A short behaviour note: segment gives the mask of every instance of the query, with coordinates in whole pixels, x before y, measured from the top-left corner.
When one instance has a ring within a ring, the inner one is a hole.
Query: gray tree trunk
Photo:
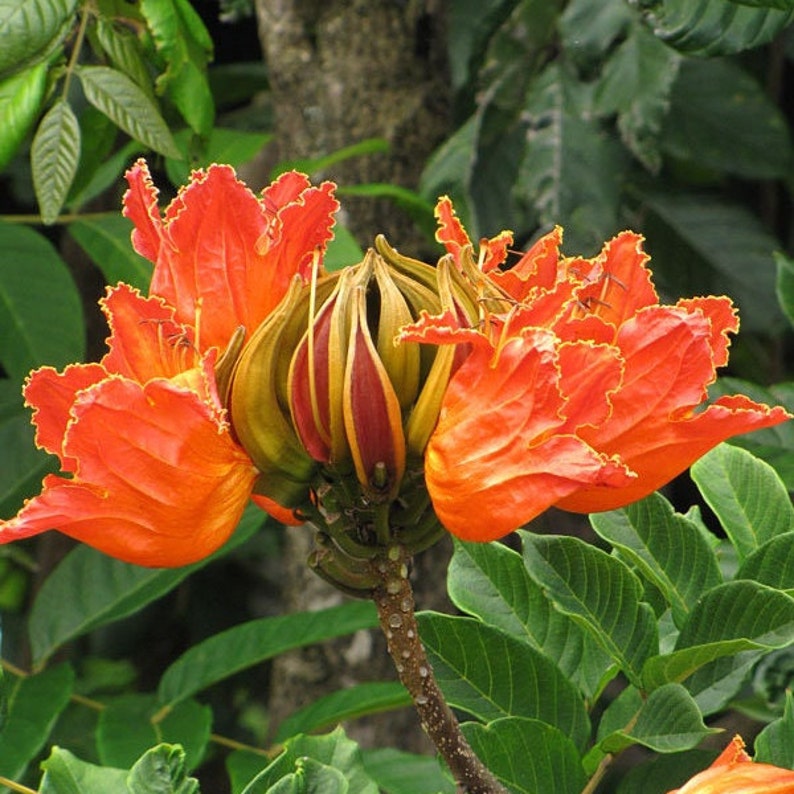
[[[351,159],[329,167],[323,176],[344,185],[382,182],[416,188],[423,165],[449,129],[449,96],[440,3],[391,0],[257,0],[259,35],[268,69],[276,124],[276,143],[271,152],[274,162],[329,154],[368,138],[384,138],[390,143],[390,151]],[[270,709],[273,726],[300,707],[329,692],[363,681],[396,679],[380,635],[362,631],[352,638],[280,657],[273,666]],[[418,255],[429,246],[406,216],[389,201],[343,197],[343,222],[365,248],[379,231],[404,253]],[[309,527],[288,530],[284,570],[284,610],[313,610],[340,602],[345,598],[309,571],[305,563],[312,539]],[[428,749],[413,711],[408,710],[357,721],[347,729],[363,745]],[[413,579],[419,607],[447,609],[445,578],[450,546],[448,540],[417,558]]]

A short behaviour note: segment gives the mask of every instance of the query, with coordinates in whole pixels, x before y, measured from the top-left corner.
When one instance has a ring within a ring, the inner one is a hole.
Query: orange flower
[[[502,537],[554,505],[571,511],[590,512],[613,509],[646,496],[673,478],[715,445],[731,436],[784,422],[790,416],[781,408],[769,408],[742,396],[724,397],[700,411],[718,367],[728,363],[728,334],[738,330],[738,320],[729,298],[709,297],[682,300],[673,306],[658,305],[640,236],[626,231],[605,245],[599,257],[566,259],[559,254],[562,232],[556,229],[538,241],[512,268],[501,270],[511,238],[506,233],[481,243],[478,263],[472,259],[472,245],[446,197],[436,207],[440,225],[437,236],[478,295],[480,314],[477,328],[466,327],[460,315],[426,316],[404,329],[400,337],[438,344],[467,342],[473,350],[449,383],[438,424],[425,451],[426,480],[438,517],[449,530],[463,539],[484,541]]]
[[[33,407],[37,445],[60,458],[62,474],[45,477],[42,494],[28,501],[15,518],[0,523],[0,542],[9,542],[54,528],[122,560],[149,566],[178,566],[204,558],[225,542],[232,533],[247,502],[258,474],[251,460],[232,435],[218,386],[216,366],[228,344],[255,329],[280,301],[296,274],[306,278],[315,249],[322,250],[330,237],[336,203],[330,182],[315,189],[302,175],[288,172],[256,198],[225,165],[194,173],[190,182],[160,217],[156,194],[145,163],[140,161],[126,174],[131,187],[125,197],[125,213],[136,225],[132,240],[138,252],[155,262],[150,298],[123,284],[109,290],[101,303],[110,325],[109,350],[100,363],[70,365],[61,374],[46,366],[31,374],[24,389],[27,404]],[[259,502],[283,518],[289,517],[268,499]]]
[[[735,736],[733,740],[713,763],[710,767],[694,776],[681,788],[672,790],[667,794],[794,794],[794,771],[780,768],[766,764],[754,763],[744,750],[744,743],[740,736]]]

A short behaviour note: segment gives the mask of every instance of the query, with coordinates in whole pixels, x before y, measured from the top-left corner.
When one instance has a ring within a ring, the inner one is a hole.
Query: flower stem
[[[440,691],[420,639],[415,615],[413,594],[408,575],[409,556],[402,546],[391,546],[385,555],[377,557],[372,563],[380,581],[373,594],[379,617],[380,625],[386,638],[389,652],[395,664],[400,681],[408,690],[426,733],[442,756],[459,785],[461,794],[507,794],[506,790],[476,756],[463,735],[457,720]]]

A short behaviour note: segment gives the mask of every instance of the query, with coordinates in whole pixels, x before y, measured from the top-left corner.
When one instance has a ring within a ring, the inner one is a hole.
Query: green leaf
[[[591,103],[580,84],[576,83],[557,66],[553,64],[534,82],[525,102],[522,116],[529,124],[523,157],[515,189],[539,214],[541,225],[561,224],[566,230],[566,238],[573,250],[586,252],[600,248],[603,241],[613,233],[618,221],[617,216],[624,163],[623,153],[618,143],[600,129],[592,114]]]
[[[74,673],[70,665],[64,663],[35,675],[16,678],[6,672],[4,685],[8,688],[8,713],[3,723],[0,735],[0,775],[15,780],[45,745],[58,717],[69,702],[74,683]]]
[[[784,325],[785,320],[774,304],[775,272],[773,253],[781,245],[747,208],[737,203],[732,203],[708,193],[678,191],[645,193],[642,199],[676,236],[668,251],[654,254],[661,273],[679,276],[674,288],[680,290],[684,284],[686,294],[731,294],[739,306],[743,330],[771,332]]]
[[[129,794],[197,794],[199,787],[198,779],[188,777],[184,752],[181,747],[165,744],[161,744],[148,751],[138,760],[130,771],[126,781]]]
[[[160,681],[158,696],[161,703],[170,706],[235,673],[289,650],[376,626],[377,618],[374,606],[371,602],[350,602],[323,610],[252,620],[217,634],[191,648],[168,667]]]
[[[133,225],[129,219],[117,214],[91,218],[74,222],[68,225],[68,232],[86,252],[94,263],[99,268],[109,285],[123,282],[138,288],[145,294],[148,290],[152,272],[152,263],[140,255],[132,248],[130,237]]]
[[[33,368],[45,362],[59,368],[84,357],[84,329],[81,301],[67,266],[46,238],[25,227],[0,222],[0,248],[3,252],[4,264],[0,269],[0,361],[10,377],[18,382]]]
[[[662,164],[659,146],[660,131],[670,103],[670,93],[682,58],[662,43],[638,23],[630,27],[630,34],[615,51],[604,65],[601,77],[596,89],[595,100],[596,111],[604,115],[617,114],[621,138],[634,155],[651,171],[657,172]]]
[[[757,736],[754,743],[755,754],[754,761],[794,770],[794,743],[790,740],[794,733],[794,696],[791,691],[787,689],[783,716],[767,725]]]
[[[761,85],[734,62],[723,60],[685,59],[672,90],[670,111],[663,129],[661,143],[665,152],[673,157],[704,167],[752,179],[773,179],[785,176],[791,167],[791,142],[786,119]]]
[[[677,625],[681,625],[692,607],[704,591],[720,583],[722,579],[716,558],[707,540],[696,525],[685,517],[674,512],[672,505],[661,494],[654,494],[624,508],[590,516],[590,521],[596,532],[618,550],[624,558],[638,568],[641,574],[661,590],[672,609]]]
[[[143,152],[144,148],[142,144],[134,140],[130,140],[103,158],[95,166],[91,162],[93,158],[88,154],[82,159],[74,185],[72,194],[67,200],[67,204],[72,211],[77,211],[92,199],[98,196],[112,186],[117,186],[122,179],[122,175],[130,162]],[[113,127],[114,137],[117,132],[115,125],[106,117],[94,108],[88,109],[96,112]],[[85,180],[80,179],[83,173],[83,162],[87,171]],[[81,117],[85,119],[88,111]]]
[[[71,18],[78,0],[0,0],[0,39],[3,43],[0,53],[0,74],[16,69],[47,49],[53,39],[60,34],[65,36],[64,26]]]
[[[182,157],[157,107],[135,83],[123,73],[112,68],[101,66],[82,66],[76,70],[87,99],[90,103],[110,118],[116,125],[129,135],[155,151],[166,156],[178,158]]]
[[[589,735],[589,722],[582,699],[574,686],[550,660],[527,644],[523,643],[492,627],[471,619],[424,612],[418,616],[421,637],[429,655],[439,686],[450,705],[464,710],[486,722],[503,717],[518,716],[538,719],[559,729],[579,747],[583,747]]]
[[[101,626],[131,614],[170,591],[194,571],[228,554],[260,529],[265,518],[259,509],[251,505],[246,510],[237,529],[231,539],[213,555],[193,565],[174,569],[154,569],[135,566],[110,558],[87,546],[78,546],[67,555],[45,581],[37,595],[29,618],[29,632],[34,661],[39,665],[65,643]],[[86,587],[85,582],[91,582],[91,587]]]
[[[155,724],[152,720],[159,708],[154,694],[129,694],[107,701],[99,716],[95,737],[99,758],[104,765],[128,769],[150,748],[162,741],[181,745],[185,751],[185,764],[188,770],[194,770],[202,760],[209,741],[213,715],[209,706],[202,705],[194,700],[187,700],[178,704],[164,717]]]
[[[411,705],[410,696],[399,682],[368,682],[348,687],[320,698],[309,705],[293,713],[281,723],[273,740],[278,744],[300,733],[307,733],[332,726],[336,723],[370,714],[391,710]]]
[[[735,576],[736,579],[749,579],[782,590],[794,592],[794,532],[787,532],[772,538],[746,557],[740,566]]]
[[[377,786],[367,774],[363,764],[358,746],[346,736],[340,727],[331,733],[320,737],[306,736],[296,737],[286,742],[284,751],[243,790],[242,794],[266,794],[281,779],[296,771],[300,772],[302,759],[310,759],[340,772],[348,787],[329,788],[329,793],[339,791],[348,794],[378,794]],[[279,790],[298,793],[304,791],[308,794],[319,794],[326,790],[322,788],[316,789],[287,788]],[[317,770],[313,769],[310,774],[317,774]]]
[[[665,794],[671,790],[679,788],[689,779],[709,766],[714,759],[716,753],[692,750],[672,755],[658,757],[632,767],[622,779],[615,790],[615,794]]]
[[[617,753],[634,744],[639,744],[656,752],[672,753],[693,748],[711,733],[719,732],[718,729],[710,729],[704,724],[700,710],[690,694],[681,684],[670,683],[652,691],[625,729],[611,733],[599,742],[600,749],[606,753]]]
[[[694,607],[677,640],[674,652],[649,658],[643,670],[644,689],[652,690],[668,682],[684,682],[704,712],[709,711],[714,687],[725,679],[733,686],[735,673],[742,671],[763,652],[783,647],[794,641],[794,599],[779,591],[751,581],[744,580],[724,583],[708,591]]]
[[[572,57],[575,62],[589,65],[596,62],[600,63],[615,41],[623,37],[630,24],[635,18],[632,10],[624,0],[603,0],[597,4],[589,0],[569,0],[559,18],[559,28],[566,55]]]
[[[68,102],[59,98],[41,120],[31,145],[31,162],[34,187],[43,223],[50,224],[56,220],[72,184],[80,156],[80,130],[78,121]]]
[[[345,227],[337,224],[334,228],[334,236],[328,244],[324,261],[325,268],[329,270],[337,270],[359,262],[363,259],[364,255],[363,251],[354,237]]]
[[[332,166],[353,158],[380,153],[386,154],[390,148],[388,141],[382,138],[368,138],[349,146],[343,147],[320,157],[280,161],[271,173],[271,178],[275,179],[281,174],[290,170],[296,170],[304,172],[310,175],[326,170]]]
[[[428,756],[412,754],[391,748],[380,748],[361,751],[364,767],[367,773],[385,794],[455,794],[456,786],[449,776],[445,774],[436,758]]]
[[[42,62],[29,69],[23,70],[0,82],[0,170],[4,169],[15,153],[30,129],[41,108],[45,95],[48,67],[47,62]]]
[[[167,92],[185,120],[198,135],[206,135],[211,131],[214,119],[214,103],[207,78],[206,65],[212,55],[213,43],[199,15],[186,0],[141,0],[141,10],[151,31],[156,48],[167,64],[167,69],[157,80],[158,91]]]
[[[524,642],[545,654],[575,683],[590,700],[594,700],[608,679],[612,661],[586,631],[568,617],[555,609],[538,584],[528,576],[520,555],[501,544],[465,543],[455,539],[455,550],[448,571],[448,591],[451,599],[458,608]]]
[[[739,5],[761,8],[777,9],[792,11],[792,0],[728,0]]]
[[[770,41],[794,18],[794,12],[759,8],[744,7],[727,0],[647,0],[643,4],[644,13],[655,34],[668,44],[683,52],[704,56],[726,55],[757,47]]]
[[[126,770],[107,768],[84,762],[67,750],[56,746],[52,750],[48,759],[42,762],[41,766],[45,773],[39,787],[39,794],[108,794],[108,792],[127,792],[126,780],[128,774]]]
[[[790,323],[794,326],[794,260],[790,259],[780,252],[775,252],[775,258],[777,269],[776,290],[778,299],[780,306],[786,315]]]
[[[57,470],[57,459],[36,448],[34,442],[34,429],[31,424],[29,411],[23,407],[23,400],[20,383],[5,379],[0,379],[0,449],[12,451],[12,454],[0,455],[0,516],[9,517],[15,514],[21,507],[25,499],[35,492],[45,474]]]
[[[150,71],[145,62],[138,37],[128,29],[123,27],[114,25],[107,19],[100,17],[97,22],[96,29],[97,37],[102,47],[115,67],[126,74],[152,99],[154,98],[151,83]]]
[[[525,565],[530,575],[546,592],[557,608],[590,631],[597,642],[617,663],[632,683],[639,686],[642,663],[659,648],[656,624],[651,607],[642,601],[643,590],[640,580],[623,562],[576,538],[559,536],[537,536],[521,531]]]
[[[519,717],[510,717],[493,721],[486,725],[475,723],[464,723],[461,727],[473,750],[488,768],[513,792],[524,794],[579,794],[587,782],[577,749],[569,737],[556,728],[538,720]]]
[[[741,448],[723,443],[711,451],[692,466],[691,475],[708,505],[713,510],[742,560],[771,538],[794,529],[794,510],[784,485],[772,467]]]

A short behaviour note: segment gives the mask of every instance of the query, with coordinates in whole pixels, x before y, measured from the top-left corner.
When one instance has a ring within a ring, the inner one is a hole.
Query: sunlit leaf
[[[0,50],[0,74],[18,67],[46,49],[54,37],[59,34],[65,35],[64,25],[69,21],[76,6],[78,0],[0,0],[0,41],[4,42]]]
[[[557,608],[585,627],[599,644],[617,663],[632,683],[639,684],[642,663],[659,648],[656,624],[651,607],[642,601],[643,588],[639,579],[622,561],[574,537],[540,536],[521,531],[524,561],[530,575],[547,593]]]
[[[456,540],[454,553],[448,572],[448,589],[450,597],[458,608],[536,648],[555,662],[564,674],[577,684],[588,698],[593,698],[605,684],[613,667],[609,657],[579,625],[555,609],[538,584],[528,575],[520,555],[501,544],[465,543]]]
[[[592,515],[589,520],[597,533],[611,544],[663,593],[672,608],[678,626],[682,624],[691,608],[704,591],[720,583],[722,579],[716,558],[700,529],[685,517],[674,512],[672,505],[659,494],[653,494],[645,499],[620,509]]]
[[[179,158],[181,155],[174,142],[168,127],[154,104],[138,86],[123,72],[104,66],[82,66],[77,71],[87,99],[91,104],[104,113],[127,134],[155,151],[167,156]]]
[[[513,792],[526,794],[579,794],[587,782],[577,748],[566,735],[556,728],[538,720],[519,717],[510,717],[493,721],[486,725],[475,723],[464,723],[461,727],[476,754],[495,775]]]
[[[243,790],[242,794],[265,794],[281,779],[301,768],[301,759],[308,759],[341,773],[342,781],[348,786],[340,788],[321,788],[313,790],[354,794],[378,794],[378,788],[372,779],[366,773],[358,746],[346,737],[342,729],[338,729],[324,736],[300,736],[287,741],[283,752]],[[284,791],[293,791],[297,794],[304,789],[289,788]],[[313,769],[310,774],[318,774],[321,770]],[[329,775],[337,782],[340,778]]]
[[[29,763],[45,745],[59,715],[68,703],[74,684],[74,672],[70,665],[64,663],[35,675],[17,678],[6,672],[4,685],[9,688],[9,710],[0,733],[0,775],[17,780]]]
[[[128,772],[120,769],[101,767],[81,760],[67,750],[56,746],[52,750],[49,757],[40,764],[44,772],[39,788],[39,794],[108,794],[108,792],[127,792],[126,783]]]
[[[709,506],[713,511],[742,559],[770,539],[782,533],[794,530],[794,508],[784,485],[772,467],[741,448],[723,443],[711,451],[692,466],[691,475]]]
[[[313,702],[307,706],[293,713],[280,724],[273,741],[279,743],[300,733],[307,733],[332,726],[339,722],[388,710],[392,710],[411,705],[410,695],[399,682],[366,682],[333,692]]]
[[[45,94],[48,65],[45,61],[29,69],[23,70],[0,82],[0,171],[6,166],[16,152],[32,125],[41,108]]]
[[[119,214],[113,214],[102,217],[92,217],[69,224],[68,229],[69,233],[86,252],[102,273],[107,284],[114,286],[119,282],[130,284],[146,294],[151,280],[152,270],[151,262],[138,254],[131,245],[130,236],[133,226],[130,220]]]
[[[45,224],[51,224],[56,220],[72,184],[80,156],[80,130],[78,121],[68,102],[59,98],[41,120],[38,127],[31,146],[31,164],[34,188],[40,209],[42,220]]]
[[[46,238],[25,227],[0,222],[0,246],[4,261],[0,273],[0,361],[10,377],[20,383],[31,369],[44,363],[59,367],[83,358],[85,349],[82,307],[78,293],[67,266]]]
[[[451,706],[464,710],[486,722],[509,716],[535,718],[554,726],[571,738],[578,747],[583,746],[589,734],[589,722],[582,699],[574,686],[549,659],[531,647],[490,626],[468,618],[453,617],[424,611],[419,616],[420,634],[427,649],[440,687]]]
[[[377,617],[373,603],[356,601],[314,612],[306,612],[253,620],[223,631],[192,647],[169,666],[161,679],[158,691],[159,701],[165,705],[172,705],[197,693],[208,686],[246,668],[264,661],[293,648],[301,647],[377,625]]]
[[[194,571],[229,553],[260,529],[264,520],[263,512],[251,505],[246,510],[237,529],[231,539],[215,554],[193,565],[180,568],[152,569],[131,565],[109,557],[87,546],[78,546],[68,554],[47,578],[38,593],[29,617],[29,633],[34,659],[39,665],[63,644],[102,625],[119,619],[135,612],[170,591]],[[90,582],[92,587],[86,587],[85,582]]]

